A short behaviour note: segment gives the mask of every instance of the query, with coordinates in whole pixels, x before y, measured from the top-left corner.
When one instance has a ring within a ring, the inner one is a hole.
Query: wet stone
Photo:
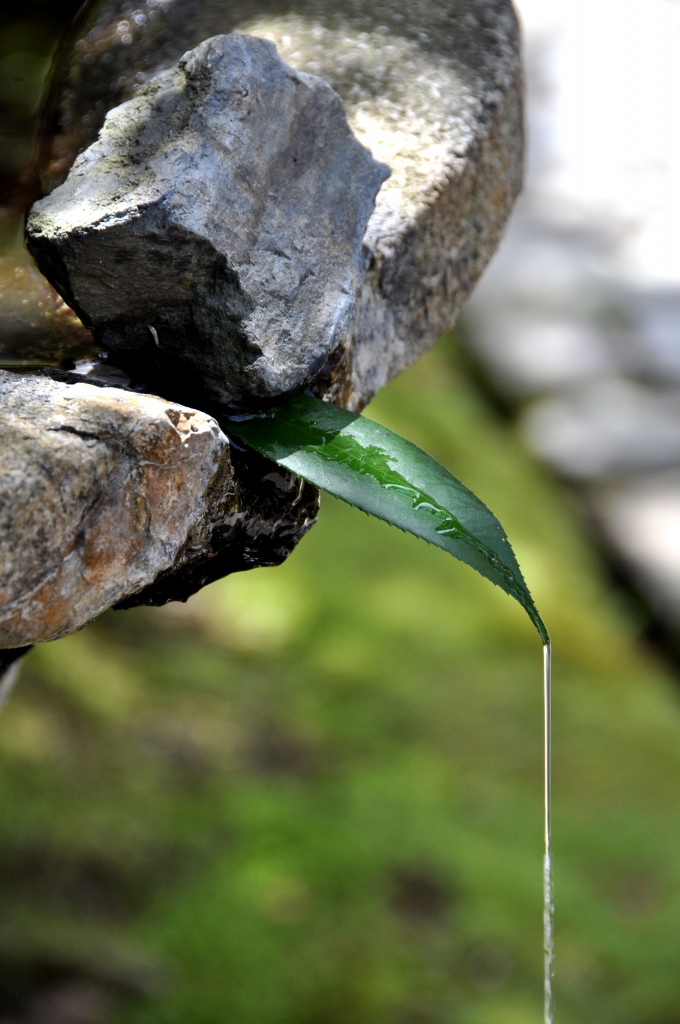
[[[53,380],[43,376],[22,376],[0,370],[0,647],[17,647],[57,638],[81,627],[111,605],[158,604],[185,598],[207,583],[230,572],[283,561],[316,519],[319,498],[315,489],[263,459],[234,449],[213,418],[196,410],[121,389]]]
[[[310,383],[315,393],[359,412],[384,384],[416,360],[451,326],[498,244],[522,181],[522,81],[517,20],[510,0],[419,0],[407,6],[398,0],[292,0],[284,6],[269,0],[177,0],[130,13],[129,4],[98,0],[85,8],[73,46],[64,51],[53,78],[52,111],[37,167],[45,190],[63,182],[79,150],[94,143],[107,111],[145,89],[149,80],[207,37],[233,31],[272,41],[282,59],[297,71],[324,79],[342,99],[352,132],[392,174],[381,187],[363,239],[367,271],[360,284],[355,313],[344,336]],[[182,391],[185,380],[163,391],[179,400],[194,401]],[[145,340],[152,357],[151,334]]]
[[[130,100],[133,111],[167,96],[166,120],[188,99],[173,69],[185,54],[216,35],[240,32],[280,67],[332,107],[332,90],[340,97],[349,128],[337,129],[376,188],[384,176],[375,163],[391,167],[363,230],[351,235],[351,251],[335,265],[343,272],[317,294],[314,328],[296,349],[282,334],[258,340],[248,333],[258,308],[227,257],[220,265],[214,237],[194,245],[207,224],[173,221],[174,243],[185,256],[186,277],[167,302],[178,317],[159,321],[159,304],[143,305],[176,264],[150,229],[155,196],[135,219],[123,209],[137,253],[133,273],[107,255],[98,267],[90,260],[94,218],[85,229],[78,272],[113,303],[99,321],[93,316],[83,327],[27,265],[28,288],[1,343],[12,369],[22,357],[82,370],[85,358],[89,377],[3,374],[0,390],[1,506],[3,516],[0,645],[18,647],[73,631],[106,607],[179,600],[230,571],[281,562],[316,518],[318,493],[274,464],[233,446],[203,411],[216,404],[262,403],[295,380],[326,399],[359,412],[385,383],[417,359],[453,322],[497,246],[522,180],[522,88],[517,21],[510,0],[326,0],[255,0],[246,6],[232,0],[174,0],[133,10],[128,1],[92,0],[82,10],[70,44],[63,46],[53,73],[33,179],[27,175],[27,197],[50,193],[37,208],[30,227],[38,261],[69,304],[77,307],[67,249],[48,241],[47,211],[98,163],[114,160],[108,126],[97,143],[107,113]],[[208,344],[217,314],[216,297],[232,303],[228,346]],[[138,309],[129,324],[110,285],[113,273],[125,273]],[[129,157],[136,144],[122,128],[124,172],[145,188],[151,180]],[[280,300],[260,279],[261,314],[275,316]],[[0,264],[0,290],[15,288],[15,254]],[[147,164],[159,160],[163,143],[144,134],[138,121]],[[270,252],[282,295],[293,262]],[[190,306],[192,352],[201,354],[201,378],[182,345]],[[321,287],[327,255],[324,251],[302,288]],[[116,225],[108,223],[95,242],[116,241]],[[251,259],[242,278],[252,280],[260,264]],[[182,160],[195,159],[186,132]],[[207,226],[228,235],[226,223]],[[159,74],[170,90],[156,89]]]
[[[234,409],[308,385],[345,337],[364,270],[362,241],[378,188],[389,174],[353,136],[340,97],[320,78],[295,71],[280,59],[272,42],[232,33],[208,39],[146,85],[134,99],[110,112],[97,142],[77,159],[65,183],[33,207],[27,225],[27,243],[38,265],[107,350],[128,365],[138,352],[155,378],[173,370],[195,394]]]

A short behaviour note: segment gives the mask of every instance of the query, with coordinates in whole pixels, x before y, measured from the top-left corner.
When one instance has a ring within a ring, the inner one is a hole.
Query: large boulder
[[[77,152],[94,143],[107,110],[145,89],[147,81],[209,36],[234,31],[272,41],[283,59],[296,71],[324,78],[342,99],[353,134],[393,171],[380,190],[364,238],[367,268],[349,329],[311,384],[315,392],[358,412],[386,382],[418,358],[453,322],[495,249],[521,185],[523,141],[522,86],[518,23],[510,0],[415,0],[407,5],[394,0],[290,0],[284,5],[267,0],[253,0],[245,5],[226,0],[179,0],[125,13],[107,0],[90,0],[79,25],[79,37],[54,71],[54,118],[40,154],[40,174],[47,190],[63,180]]]
[[[27,242],[35,261],[104,347],[127,363],[137,358],[163,375],[176,374],[189,392],[236,408],[252,399],[271,398],[307,385],[324,366],[347,332],[364,272],[362,241],[378,188],[389,174],[352,135],[340,97],[320,78],[295,71],[281,60],[272,42],[232,33],[208,39],[182,57],[177,65],[153,78],[134,99],[110,112],[97,142],[77,159],[65,183],[33,207],[27,224]]]

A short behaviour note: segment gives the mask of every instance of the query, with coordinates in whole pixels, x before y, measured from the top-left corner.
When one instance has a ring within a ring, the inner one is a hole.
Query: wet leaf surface
[[[249,417],[234,417],[222,423],[228,434],[237,436],[264,455],[317,486],[369,514],[378,517],[441,548],[466,563],[517,600],[528,614],[545,643],[548,633],[532,599],[503,527],[489,509],[464,485],[426,452],[397,434],[371,420],[306,395],[296,395],[266,413]]]

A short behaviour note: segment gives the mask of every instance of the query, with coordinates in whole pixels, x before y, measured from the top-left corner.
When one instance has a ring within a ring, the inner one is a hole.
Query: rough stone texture
[[[0,371],[0,647],[18,647],[62,636],[77,629],[114,603],[161,603],[186,596],[226,572],[282,561],[314,521],[317,504],[316,491],[285,472],[271,473],[271,464],[241,464],[237,481],[231,444],[211,416],[147,395],[84,383],[71,384],[36,376],[22,376]]]
[[[517,21],[510,0],[417,0],[407,5],[395,0],[292,0],[284,6],[274,0],[255,0],[246,7],[231,0],[174,0],[167,4],[148,3],[138,10],[103,2],[89,4],[80,21],[80,38],[64,53],[55,73],[52,122],[42,148],[42,177],[48,189],[63,179],[78,150],[94,141],[107,109],[134,95],[152,75],[174,63],[186,50],[215,33],[237,31],[272,40],[283,59],[295,69],[322,77],[342,96],[351,128],[377,159],[392,166],[392,175],[381,190],[365,236],[369,265],[351,327],[315,380],[315,391],[353,409],[361,409],[383,384],[415,360],[453,321],[496,247],[520,185],[522,169],[522,88]]]
[[[77,159],[66,182],[32,208],[27,227],[28,246],[39,266],[106,349],[128,363],[138,351],[148,364],[198,382],[213,401],[236,407],[252,398],[271,398],[309,384],[346,334],[364,270],[362,240],[378,189],[389,173],[353,137],[340,99],[322,79],[294,71],[280,59],[272,42],[231,33],[206,40],[108,116],[98,141]]]
[[[94,142],[108,110],[130,99],[158,73],[172,67],[186,51],[218,33],[237,31],[271,40],[291,68],[324,78],[342,98],[353,132],[393,173],[380,191],[364,237],[366,271],[352,324],[313,379],[315,393],[359,410],[385,382],[416,359],[454,319],[495,248],[520,185],[522,144],[521,80],[516,19],[509,0],[417,0],[406,6],[396,0],[254,0],[246,9],[231,0],[149,0],[140,8],[101,1],[86,5],[74,45],[64,48],[53,78],[52,121],[41,148],[40,173],[48,190],[63,182],[78,153]],[[31,536],[39,537],[39,487],[51,493],[51,515],[56,515],[63,500],[79,501],[82,515],[62,518],[64,545],[49,547],[50,534],[40,540],[54,561],[54,581],[63,580],[82,551],[93,556],[76,580],[73,599],[61,602],[66,620],[53,634],[62,635],[108,604],[158,603],[183,597],[230,570],[281,561],[315,518],[316,492],[264,461],[230,446],[220,448],[225,467],[195,497],[163,563],[158,553],[158,530],[139,543],[124,567],[129,575],[145,564],[149,568],[116,590],[105,577],[123,566],[115,549],[100,566],[96,549],[98,502],[115,491],[98,488],[101,481],[120,481],[118,514],[110,517],[117,531],[133,506],[120,499],[135,495],[149,473],[160,482],[164,473],[140,460],[115,431],[105,436],[41,430],[37,413],[25,422],[25,454],[33,454],[22,469],[7,430],[0,433],[9,453],[2,470],[17,472],[16,486],[3,514],[14,518],[14,552],[28,551],[23,563],[29,587],[19,586],[20,569],[13,578],[16,598],[28,612],[31,593],[47,582],[47,560],[36,557]],[[158,377],[151,332],[147,330],[147,388],[186,403],[193,400],[184,377],[171,382]],[[36,387],[35,407],[48,415],[54,394],[93,394],[93,387],[24,377],[21,387]],[[151,402],[157,410],[179,407],[111,387],[101,395],[118,396],[123,403]],[[38,304],[30,296],[21,313],[39,334]],[[63,464],[69,473],[31,474],[25,467]],[[15,632],[12,643],[25,645],[48,630]],[[85,348],[95,358],[86,338],[74,335],[73,355]],[[94,482],[94,504],[86,502],[86,481]],[[118,542],[133,546],[135,535],[127,531]],[[73,489],[71,478],[84,480],[82,494]],[[0,392],[0,424],[6,414]],[[84,614],[73,617],[79,600]],[[74,365],[60,354],[57,363]],[[143,549],[149,542],[155,561]],[[17,484],[26,475],[24,491]]]

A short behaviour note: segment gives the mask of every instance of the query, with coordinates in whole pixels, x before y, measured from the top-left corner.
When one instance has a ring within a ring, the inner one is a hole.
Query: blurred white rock
[[[562,476],[588,484],[587,494],[612,551],[628,565],[652,605],[669,618],[680,620],[680,204],[680,3],[670,0],[516,0],[523,27],[527,81],[528,168],[525,187],[505,239],[470,302],[466,326],[470,346],[495,389],[520,406],[520,429],[528,445]]]
[[[641,589],[662,619],[678,622],[680,618],[680,470],[676,469],[667,473],[635,479],[619,485],[599,489],[593,497],[592,509],[609,542],[624,560]]]
[[[650,388],[622,378],[609,378],[567,392],[539,399],[526,407],[520,419],[520,431],[530,447],[568,478],[587,481],[625,476],[650,469],[680,465],[680,391],[662,395]]]

